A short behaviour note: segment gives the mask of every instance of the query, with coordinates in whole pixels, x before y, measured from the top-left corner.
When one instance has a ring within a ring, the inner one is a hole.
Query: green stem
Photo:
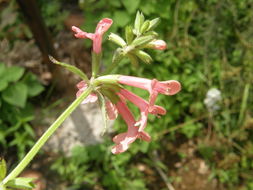
[[[93,52],[92,55],[92,75],[95,79],[97,75],[99,70],[101,60],[102,54],[102,53],[97,54]]]
[[[40,138],[32,148],[23,159],[9,175],[3,180],[2,184],[6,184],[9,181],[17,177],[31,161],[45,143],[49,138],[57,129],[63,122],[76,108],[91,92],[93,88],[94,87],[90,86],[69,106],[57,119],[48,129]]]
[[[238,124],[239,125],[244,124],[242,123],[245,115],[245,111],[247,107],[247,102],[249,94],[250,85],[248,82],[245,86],[243,95],[242,102],[239,115]]]

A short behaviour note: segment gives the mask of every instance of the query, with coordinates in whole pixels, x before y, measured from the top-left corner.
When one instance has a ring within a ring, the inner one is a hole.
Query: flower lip
[[[168,80],[170,81],[159,82],[155,87],[159,93],[167,95],[173,95],[178,93],[181,89],[181,85],[178,81],[174,80]]]
[[[108,30],[113,23],[113,20],[109,18],[105,18],[100,21],[99,22],[96,28],[96,33],[100,35],[103,35],[105,31],[106,32]]]
[[[73,31],[76,33],[74,34],[76,38],[87,38],[92,40],[93,42],[93,52],[95,52],[97,54],[101,53],[102,46],[102,42],[103,34],[109,29],[113,22],[112,20],[108,18],[105,18],[98,22],[95,32],[96,33],[88,33],[83,31],[77,27],[76,26],[72,26],[72,31]]]
[[[75,26],[71,26],[73,27],[71,28],[74,33],[75,31],[75,34],[74,34],[76,38],[81,38],[86,39],[87,38],[93,40],[95,36],[94,34],[85,32],[83,31],[79,28]]]

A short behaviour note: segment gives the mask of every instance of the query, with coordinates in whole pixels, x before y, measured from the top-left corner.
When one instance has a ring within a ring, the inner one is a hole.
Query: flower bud
[[[138,11],[136,15],[136,17],[134,25],[134,29],[135,33],[137,36],[140,35],[140,30],[143,23],[145,19],[143,14]]]
[[[141,27],[140,33],[142,34],[146,32],[148,30],[150,23],[150,21],[148,20],[146,21],[145,21]]]
[[[148,30],[149,31],[150,31],[157,27],[157,26],[160,22],[160,18],[156,18],[152,20],[151,19],[150,24]]]
[[[139,56],[137,57],[139,58],[145,63],[149,64],[153,61],[150,55],[145,52],[141,50],[137,50],[136,52],[135,50],[135,55]]]
[[[139,64],[138,59],[139,58],[135,57],[137,56],[130,53],[128,53],[127,56],[130,60],[131,64],[136,68],[137,68]]]
[[[123,52],[122,48],[117,48],[115,52],[114,53],[112,60],[113,63],[117,63],[121,61],[122,60],[124,56],[124,52]]]
[[[165,50],[167,47],[167,45],[165,41],[161,40],[156,40],[149,42],[146,47],[149,48],[161,50]]]
[[[130,44],[132,42],[134,37],[133,30],[131,26],[127,26],[125,29],[125,35],[127,43],[128,44]]]
[[[155,36],[151,35],[147,35],[149,36],[144,36],[136,38],[132,43],[132,45],[136,47],[148,44],[150,42],[153,40],[154,40]]]
[[[119,36],[117,34],[111,33],[108,38],[109,40],[113,42],[122,47],[126,46],[126,42]]]

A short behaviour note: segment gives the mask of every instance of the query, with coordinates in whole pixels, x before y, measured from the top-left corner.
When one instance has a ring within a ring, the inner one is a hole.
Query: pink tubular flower
[[[140,109],[141,115],[141,116],[138,122],[135,123],[135,126],[139,126],[139,132],[144,130],[145,126],[146,127],[148,116],[149,113],[155,115],[159,116],[160,115],[164,115],[166,114],[166,110],[163,107],[155,105],[151,105],[145,100],[141,98],[135,94],[125,89],[121,89],[119,92],[120,95],[127,99],[134,104]]]
[[[136,121],[135,120],[132,114],[128,108],[126,104],[123,99],[120,98],[121,100],[117,102],[116,106],[118,110],[119,113],[127,124],[128,128],[127,132],[116,135],[113,139],[113,140],[116,144],[112,149],[112,153],[114,154],[118,154],[124,152],[128,149],[130,144],[132,143],[138,138],[149,142],[151,139],[151,138],[148,133],[147,133],[143,131],[139,132],[138,130],[139,128],[135,126]]]
[[[112,154],[118,154],[124,152],[129,148],[130,144],[134,142],[138,138],[143,140],[149,142],[151,139],[150,135],[144,131],[147,124],[148,114],[152,114],[158,116],[166,114],[166,110],[162,107],[154,104],[159,93],[167,95],[173,95],[177,93],[181,90],[181,86],[179,82],[174,80],[164,81],[159,81],[155,79],[151,80],[148,79],[129,76],[115,75],[106,75],[98,78],[95,84],[98,85],[98,93],[100,93],[104,96],[109,99],[110,98],[113,103],[109,101],[106,102],[106,106],[107,114],[109,119],[116,119],[118,112],[127,124],[127,132],[121,133],[117,135],[112,139],[115,144],[112,149]],[[118,83],[131,86],[140,88],[148,91],[150,95],[149,96],[149,101],[145,100],[133,93],[125,89],[120,85]],[[129,101],[138,107],[140,111],[140,118],[136,121],[134,117],[131,112],[127,106],[126,101]],[[85,81],[82,81],[76,85],[79,91],[78,90],[77,95],[78,96],[86,89],[88,85]],[[91,93],[84,101],[85,103],[90,102],[95,102],[98,98],[96,93]],[[107,90],[111,90],[109,89],[113,89],[109,94]],[[109,84],[111,88],[107,88]]]
[[[151,48],[161,50],[165,50],[167,47],[167,45],[165,41],[161,40],[153,40],[155,41],[151,41],[147,46]]]
[[[167,95],[173,95],[177,93],[181,90],[181,86],[179,82],[174,80],[165,81],[161,82],[155,79],[151,80],[143,78],[134,77],[128,76],[120,76],[118,80],[119,83],[144,89],[148,91],[149,91],[150,95],[148,104],[146,101],[141,101],[140,97],[136,96],[136,95],[125,90],[121,90],[120,93],[126,98],[136,105],[138,106],[141,111],[141,116],[140,121],[136,122],[135,126],[140,126],[138,131],[143,131],[146,126],[147,122],[148,115],[149,113],[157,115],[163,115],[167,112],[166,111],[165,109],[159,106],[156,106],[155,103],[157,97],[159,93]]]
[[[160,93],[166,95],[173,95],[177,93],[181,90],[181,86],[179,82],[174,80],[162,81],[163,82],[158,81],[155,79],[151,80],[143,78],[128,76],[121,76],[117,79],[119,83],[131,86],[140,88],[149,91],[149,93],[155,92]]]
[[[112,20],[108,18],[104,18],[98,23],[96,28],[95,33],[88,33],[83,31],[77,27],[73,26],[72,27],[72,31],[76,32],[75,33],[75,37],[79,38],[83,38],[85,39],[87,38],[92,40],[93,42],[93,51],[97,54],[99,54],[100,53],[102,48],[101,47],[103,34],[109,29],[113,22]]]

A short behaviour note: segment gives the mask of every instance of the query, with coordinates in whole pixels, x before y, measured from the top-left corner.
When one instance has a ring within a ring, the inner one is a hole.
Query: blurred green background
[[[40,155],[34,164],[43,163],[43,160],[50,159],[47,163],[48,170],[43,173],[49,189],[56,189],[135,190],[154,189],[199,190],[228,189],[253,190],[253,112],[253,0],[119,0],[36,0],[38,9],[44,23],[54,41],[65,40],[61,32],[72,33],[69,28],[73,23],[79,25],[88,32],[93,32],[97,23],[101,18],[108,17],[113,19],[114,23],[110,31],[123,36],[124,32],[124,27],[133,23],[137,10],[142,11],[146,19],[161,18],[161,22],[157,29],[159,36],[169,44],[167,50],[163,51],[154,50],[149,52],[155,61],[150,66],[141,62],[137,68],[128,67],[130,63],[126,60],[113,72],[122,74],[150,78],[155,78],[162,81],[174,79],[180,81],[182,85],[182,90],[179,94],[169,97],[162,95],[158,97],[157,104],[166,108],[168,114],[160,118],[150,117],[147,128],[152,137],[152,143],[140,142],[134,142],[128,152],[118,155],[112,155],[109,149],[112,144],[110,135],[105,135],[105,143],[92,146],[80,147],[75,147],[70,158],[63,155]],[[69,94],[59,95],[62,91],[57,90],[57,79],[51,78],[46,75],[52,71],[46,64],[38,63],[39,69],[22,63],[22,58],[37,60],[42,58],[32,56],[29,51],[27,56],[20,47],[25,47],[35,43],[33,34],[27,22],[24,12],[16,1],[2,0],[0,4],[0,116],[0,144],[2,156],[6,157],[11,169],[31,146],[36,139],[34,131],[39,127],[36,123],[43,118],[36,117],[33,109],[38,109],[45,114],[40,117],[48,117],[51,107],[59,111],[61,107],[57,108]],[[105,39],[103,46],[104,64],[106,68],[110,63],[116,46]],[[86,40],[81,43],[85,53],[72,48],[65,42],[67,50],[75,52],[76,60],[83,54],[89,64],[90,43]],[[204,102],[207,97],[207,92],[215,87],[220,93],[219,101],[214,102],[215,108],[207,106]],[[118,132],[124,128],[122,119],[118,119],[115,124]],[[137,89],[130,89],[136,93],[147,98],[147,94]],[[59,59],[74,54],[58,52]],[[89,71],[89,65],[83,66],[81,62],[76,65]],[[9,95],[12,90],[17,96],[13,97]],[[10,77],[3,76],[8,71]],[[18,43],[24,44],[17,47]],[[66,85],[65,88],[72,88]]]

